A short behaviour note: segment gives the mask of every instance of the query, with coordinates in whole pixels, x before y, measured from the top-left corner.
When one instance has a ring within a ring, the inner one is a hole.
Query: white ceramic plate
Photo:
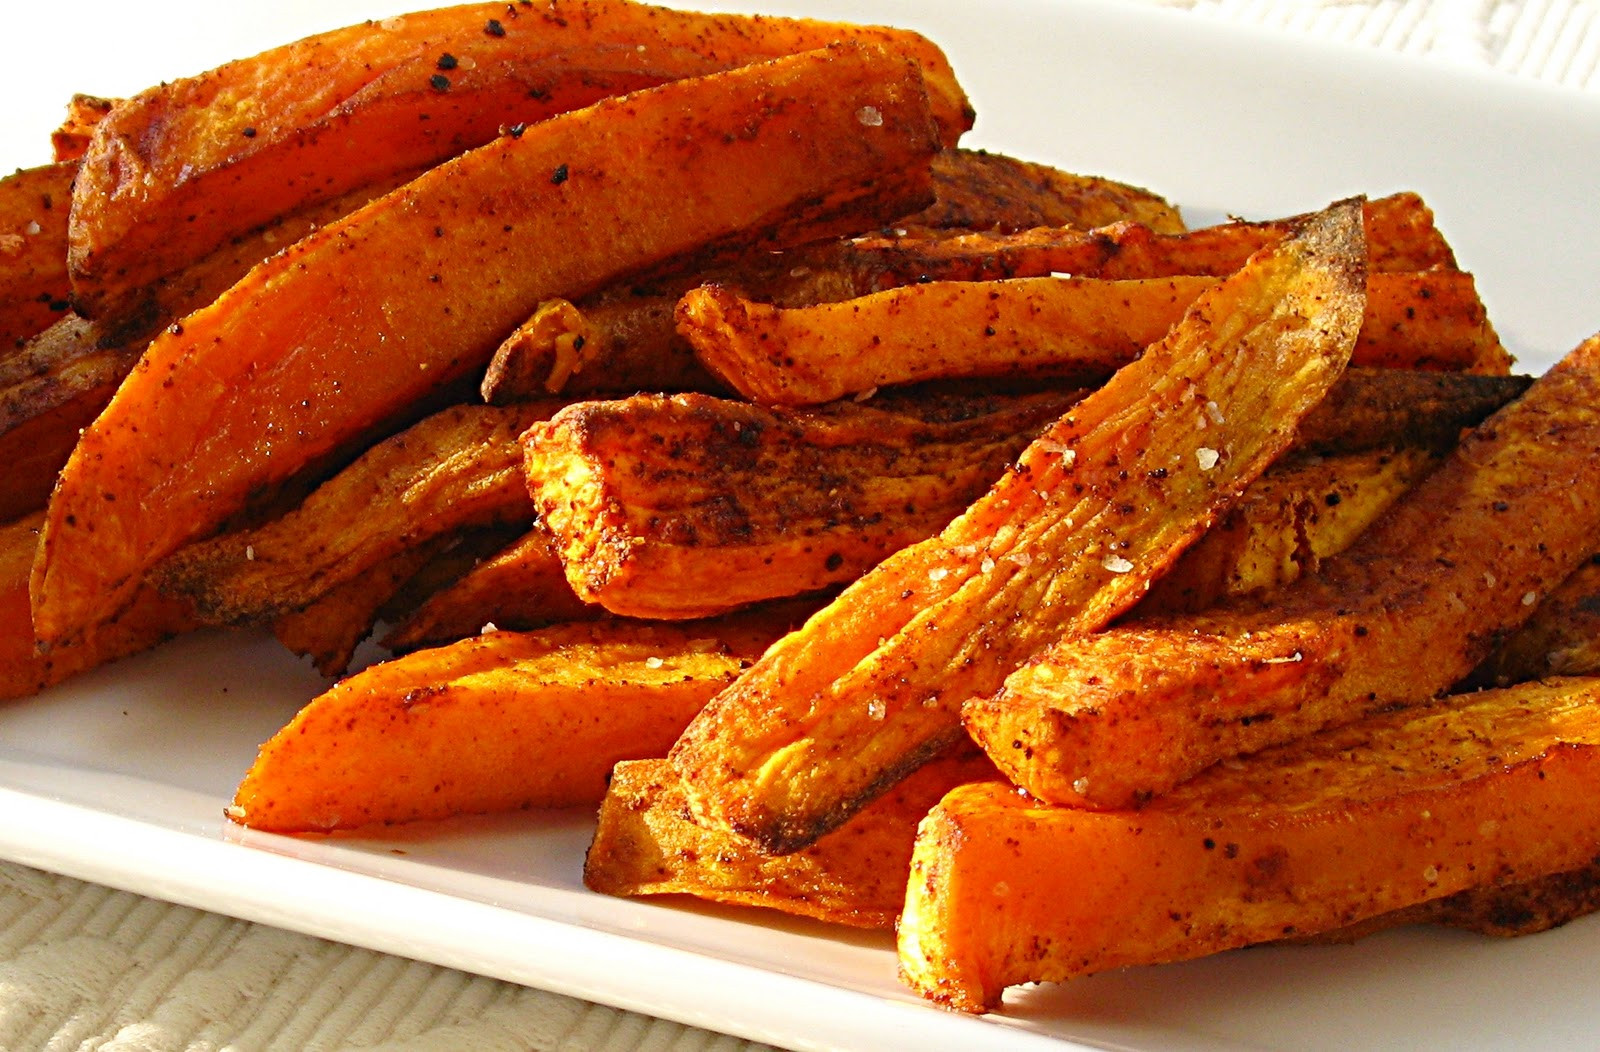
[[[1258,950],[1013,993],[1003,1013],[977,1021],[926,1008],[896,986],[890,940],[714,909],[609,900],[582,891],[578,871],[589,828],[584,814],[534,815],[433,826],[378,840],[304,841],[242,833],[222,820],[222,809],[257,746],[320,687],[317,679],[262,638],[220,635],[191,638],[0,711],[0,856],[114,886],[793,1047],[1005,1049],[1072,1043],[1136,1049],[1593,1047],[1600,1011],[1589,980],[1600,945],[1600,917],[1530,939],[1502,943],[1434,930],[1391,933],[1352,947]],[[1417,189],[1428,198],[1522,363],[1536,372],[1600,326],[1590,288],[1600,275],[1600,102],[1463,70],[1223,28],[1176,12],[1055,0],[818,0],[762,5],[769,11],[895,22],[925,29],[946,47],[982,114],[973,143],[1144,183],[1186,205],[1192,220],[1299,212],[1351,193]],[[78,2],[72,5],[8,5],[0,19],[8,54],[0,72],[0,165],[37,165],[70,91],[117,95],[331,25],[394,13],[378,0],[301,0],[272,4]]]

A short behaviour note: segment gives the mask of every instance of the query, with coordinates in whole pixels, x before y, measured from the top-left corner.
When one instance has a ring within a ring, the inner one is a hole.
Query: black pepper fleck
[[[253,126],[248,126],[243,128],[241,134],[247,138],[254,138],[257,134],[257,129]]]
[[[456,69],[459,64],[458,58],[447,52],[441,54],[436,64],[436,68],[442,71],[448,71]]]
[[[489,19],[485,27],[485,31],[489,36],[496,37],[505,37],[506,31],[502,23],[496,19]]]
[[[552,183],[558,185],[562,184],[567,181],[569,174],[569,169],[567,164],[561,164],[553,172],[551,178]]]
[[[449,90],[451,86],[449,78],[441,74],[434,74],[429,79],[430,86],[437,91],[441,92],[445,92]]]

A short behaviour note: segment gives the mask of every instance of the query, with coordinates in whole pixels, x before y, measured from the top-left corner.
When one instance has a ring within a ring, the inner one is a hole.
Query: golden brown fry
[[[1014,673],[998,696],[971,701],[963,712],[967,728],[1008,776],[1040,800],[1117,808],[1162,792],[1220,760],[1358,717],[1376,705],[1415,703],[1440,694],[1468,673],[1593,551],[1600,524],[1600,336],[1587,341],[1466,438],[1455,454],[1318,573],[1257,603],[1243,601],[1191,616],[1065,639]]]
[[[434,415],[372,448],[285,515],[256,528],[220,536],[180,550],[153,570],[152,579],[165,593],[186,597],[209,623],[246,624],[270,620],[306,606],[405,549],[467,527],[531,521],[533,510],[522,474],[518,437],[525,428],[555,411],[560,403],[544,402],[507,407],[457,406]]]
[[[1080,175],[1057,168],[984,151],[956,149],[944,151],[933,160],[935,202],[931,207],[902,220],[903,227],[1011,231],[1043,227],[1096,228],[1119,222],[1134,222],[1166,235],[1186,229],[1177,209],[1150,191],[1101,177]]]
[[[1166,337],[1055,423],[1021,455],[1016,466],[938,536],[900,551],[861,578],[799,631],[776,643],[753,669],[711,703],[673,749],[697,817],[729,827],[773,851],[795,850],[843,822],[867,801],[959,736],[959,703],[995,689],[1011,669],[1066,631],[1097,629],[1119,615],[1289,442],[1297,422],[1342,372],[1361,319],[1364,277],[1359,208],[1348,202],[1314,218],[1298,236],[1279,243],[1203,296]]]
[[[489,625],[518,632],[550,624],[604,617],[605,609],[577,598],[569,584],[553,538],[543,523],[537,523],[518,540],[473,567],[456,581],[431,594],[380,640],[390,651],[403,652],[448,643],[477,633]]]
[[[266,261],[220,299],[157,337],[112,402],[81,439],[52,500],[34,581],[35,625],[45,643],[58,643],[120,609],[150,567],[186,542],[210,533],[250,497],[467,371],[482,367],[500,340],[546,298],[579,294],[632,270],[706,250],[786,243],[834,234],[926,198],[926,162],[937,146],[920,74],[905,58],[880,50],[844,47],[677,82],[552,119],[447,163]],[[746,128],[749,135],[722,136],[727,127]]]
[[[785,855],[766,855],[727,831],[697,823],[689,812],[675,769],[665,759],[618,763],[601,806],[597,828],[585,860],[584,882],[592,891],[621,896],[684,894],[715,902],[760,907],[854,927],[890,929],[903,908],[916,824],[954,786],[996,777],[992,763],[969,746],[958,753],[933,760],[880,796],[843,826],[800,851]]]
[[[442,8],[328,32],[149,89],[115,107],[97,126],[85,158],[74,205],[71,260],[78,308],[89,317],[116,312],[118,302],[240,234],[313,200],[428,166],[490,141],[506,126],[520,127],[624,92],[843,42],[886,46],[918,63],[928,82],[932,110],[947,145],[971,124],[972,113],[941,52],[922,36],[901,30],[779,18],[702,14],[613,0],[544,0],[528,7],[494,3]],[[441,54],[453,58],[453,68],[440,70]]]
[[[53,324],[68,308],[69,285],[65,258],[68,216],[76,164],[58,164],[15,172],[0,179],[0,362],[4,362],[25,340]]]
[[[653,618],[690,618],[722,613],[760,600],[800,594],[851,581],[899,548],[931,536],[986,490],[1036,435],[1079,399],[1079,392],[1046,393],[1020,397],[958,396],[838,403],[810,410],[775,411],[700,395],[641,395],[622,401],[577,403],[525,433],[526,466],[541,518],[556,536],[569,583],[578,596],[620,615]]]
[[[734,622],[665,626],[616,621],[559,626],[530,633],[495,632],[376,665],[344,680],[309,704],[265,746],[238,789],[229,815],[252,828],[282,832],[325,831],[473,813],[597,803],[616,761],[661,755],[700,706],[789,625],[792,612]]]
[[[906,286],[842,302],[787,309],[757,303],[719,286],[703,286],[686,292],[676,308],[677,327],[712,373],[749,400],[776,405],[816,404],[889,385],[948,378],[1047,375],[1075,382],[1094,382],[1131,360],[1169,328],[1216,278],[1177,276],[1113,281],[1089,278],[1028,278],[991,282],[938,282]],[[1510,361],[1489,322],[1470,275],[1457,271],[1370,276],[1366,315],[1352,360],[1353,365],[1504,373]]]
[[[44,515],[36,512],[0,526],[0,700],[33,695],[76,674],[150,648],[194,626],[194,621],[181,603],[160,595],[152,588],[142,588],[124,614],[99,626],[73,645],[42,654],[36,649],[28,593],[28,578]]]
[[[1186,959],[1263,940],[1320,932],[1469,888],[1530,880],[1589,864],[1600,849],[1600,680],[1561,680],[1453,698],[1420,709],[1388,713],[1214,768],[1137,811],[1081,811],[1036,803],[1000,782],[958,788],[932,811],[919,834],[899,940],[902,976],[925,996],[956,1009],[979,1012],[997,1006],[1005,986],[1028,980],[1056,981],[1117,967]]]

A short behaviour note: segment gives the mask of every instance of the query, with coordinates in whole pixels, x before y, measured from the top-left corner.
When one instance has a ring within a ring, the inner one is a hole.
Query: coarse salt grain
[[[863,126],[872,127],[883,126],[884,120],[882,112],[876,107],[868,105],[860,108],[857,112],[856,117]]]
[[[1424,869],[1423,874],[1424,879],[1429,883],[1435,883],[1439,878],[1439,870],[1434,866],[1430,865]]]
[[[1221,455],[1214,449],[1207,447],[1200,447],[1195,452],[1197,463],[1202,471],[1212,470],[1217,464]]]
[[[1127,573],[1134,569],[1134,563],[1122,556],[1115,554],[1110,554],[1102,562],[1103,567],[1110,572],[1120,574]]]
[[[1088,777],[1078,777],[1072,784],[1073,791],[1081,795],[1087,792],[1089,785]]]
[[[664,666],[664,660],[658,656],[650,656],[645,659],[645,666],[652,669],[658,669]]]
[[[247,561],[253,561],[255,557],[254,547],[247,545],[245,552],[245,557]]]
[[[497,624],[491,621],[484,623],[480,629],[480,635],[492,634],[499,631]]]
[[[1297,650],[1293,654],[1283,657],[1277,657],[1265,659],[1264,664],[1271,665],[1291,663],[1297,663],[1303,660],[1303,654]]]
[[[869,717],[875,720],[881,720],[885,718],[886,714],[886,704],[881,698],[873,698],[868,702],[867,711]]]
[[[1214,401],[1208,401],[1205,405],[1205,410],[1211,421],[1219,425],[1225,422],[1225,418],[1218,404]]]
[[[935,567],[928,571],[928,578],[932,581],[941,581],[947,577],[949,573],[949,569],[942,567]]]
[[[30,221],[24,229],[24,233],[28,235],[36,235],[40,233],[42,229],[40,225],[37,221]]]
[[[1525,606],[1532,606],[1536,604],[1538,600],[1538,594],[1534,591],[1528,591],[1522,598],[1522,604]]]
[[[995,562],[993,558],[985,556],[980,564],[980,571],[985,574],[991,572],[995,566]]]
[[[878,388],[875,386],[859,392],[853,396],[853,402],[860,403],[869,400],[877,394]]]

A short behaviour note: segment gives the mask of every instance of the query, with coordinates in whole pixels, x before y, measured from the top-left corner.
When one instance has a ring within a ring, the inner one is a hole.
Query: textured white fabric
[[[123,1052],[229,1052],[368,1049],[408,1052],[531,1050],[623,1052],[736,1052],[766,1047],[505,983],[182,908],[0,861],[0,1049]],[[1197,16],[1438,58],[1581,89],[1600,90],[1600,0],[1129,0],[1187,9]]]

